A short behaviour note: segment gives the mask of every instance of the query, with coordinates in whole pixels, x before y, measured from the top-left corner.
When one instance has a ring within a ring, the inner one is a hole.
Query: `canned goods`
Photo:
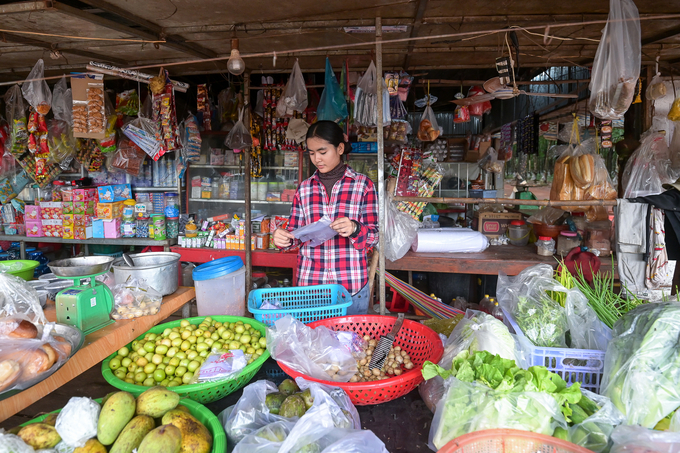
[[[154,233],[154,240],[166,240],[166,231],[165,216],[162,214],[154,214],[152,217],[152,221]]]

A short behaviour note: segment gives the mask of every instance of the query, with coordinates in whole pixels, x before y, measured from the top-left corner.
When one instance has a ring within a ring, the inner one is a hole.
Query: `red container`
[[[433,330],[417,322],[409,320],[405,320],[394,342],[394,346],[399,346],[408,353],[415,367],[410,370],[404,370],[403,374],[384,380],[368,382],[350,383],[345,383],[315,379],[301,374],[278,362],[282,370],[293,379],[299,376],[312,381],[342,388],[350,397],[354,405],[369,405],[378,404],[390,401],[405,395],[415,389],[423,379],[421,371],[423,363],[428,360],[436,364],[442,357],[444,350],[441,339]],[[335,331],[353,331],[363,336],[368,335],[372,338],[378,340],[381,335],[387,335],[391,330],[397,318],[391,316],[369,315],[355,315],[325,319],[307,324],[311,329],[322,325]]]

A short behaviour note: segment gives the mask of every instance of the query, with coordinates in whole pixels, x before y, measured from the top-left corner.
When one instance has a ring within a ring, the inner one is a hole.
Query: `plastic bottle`
[[[212,199],[216,199],[220,198],[219,194],[220,190],[220,186],[222,178],[217,175],[218,174],[214,174],[212,178],[211,189],[211,193],[212,191],[211,197]]]
[[[480,310],[486,313],[491,314],[492,305],[491,304],[490,298],[488,294],[485,294],[484,298],[480,300],[479,304]]]
[[[504,321],[504,316],[503,312],[498,303],[495,299],[492,298],[493,302],[493,307],[491,313],[491,315],[501,321]]]

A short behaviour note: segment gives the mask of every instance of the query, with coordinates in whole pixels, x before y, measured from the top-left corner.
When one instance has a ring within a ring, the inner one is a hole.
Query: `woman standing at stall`
[[[273,234],[274,245],[282,249],[300,244],[289,232],[317,221],[326,215],[332,220],[330,227],[339,234],[315,248],[303,243],[298,255],[297,286],[329,284],[342,284],[352,295],[353,304],[348,310],[348,314],[368,313],[368,280],[367,249],[378,242],[378,208],[377,195],[372,181],[366,176],[356,172],[342,161],[342,156],[347,155],[350,149],[341,128],[333,121],[318,121],[310,127],[306,135],[306,144],[310,159],[317,169],[313,175],[301,183],[295,195],[287,230],[279,228]]]

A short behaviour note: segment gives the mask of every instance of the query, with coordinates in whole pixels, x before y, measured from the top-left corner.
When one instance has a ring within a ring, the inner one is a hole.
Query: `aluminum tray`
[[[92,256],[88,257],[81,257],[59,260],[47,264],[54,274],[59,277],[77,277],[88,276],[105,272],[109,270],[114,260],[114,257],[98,256]]]

